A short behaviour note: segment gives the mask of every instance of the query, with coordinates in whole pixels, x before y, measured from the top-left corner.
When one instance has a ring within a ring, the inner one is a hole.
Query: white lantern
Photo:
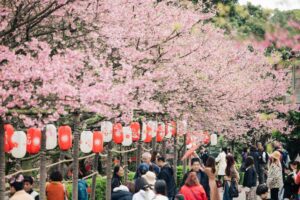
[[[172,132],[174,128],[171,123],[168,123],[166,124],[167,128],[167,132],[165,134],[165,138],[170,139],[172,136]]]
[[[149,127],[151,128],[150,133],[152,136],[152,137],[156,137],[157,129],[158,124],[157,121],[149,121],[148,124]]]
[[[147,133],[146,134],[147,130],[147,124],[143,122],[142,125],[142,132],[141,136],[142,134],[141,140],[144,141],[146,139]]]
[[[125,146],[130,146],[132,143],[132,131],[130,127],[123,127],[123,138],[122,145]]]
[[[102,123],[101,121],[101,132],[103,133],[104,137],[104,142],[110,142],[112,139],[112,134],[113,124],[111,122],[107,121],[103,121]]]
[[[213,146],[217,145],[217,135],[214,133],[215,134],[211,134],[211,145]]]
[[[90,131],[83,131],[80,136],[80,148],[83,153],[90,153],[92,151],[93,145],[93,133]]]
[[[25,132],[21,131],[15,131],[12,136],[12,142],[15,144],[11,152],[13,157],[16,158],[22,158],[26,155],[26,151],[27,139]]]
[[[52,124],[48,124],[47,126],[46,124],[46,149],[49,150],[55,149],[57,145],[57,131],[56,127]]]

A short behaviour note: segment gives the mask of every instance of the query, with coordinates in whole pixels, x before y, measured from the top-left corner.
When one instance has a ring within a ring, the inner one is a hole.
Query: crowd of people
[[[227,148],[223,148],[216,158],[212,157],[203,147],[200,151],[200,154],[194,153],[190,160],[189,171],[185,173],[177,186],[174,177],[178,175],[174,173],[173,167],[167,162],[166,158],[155,152],[151,155],[148,151],[142,154],[142,161],[135,172],[134,181],[123,183],[124,169],[120,164],[115,165],[111,182],[111,200],[171,200],[175,199],[196,200],[231,200],[238,196],[242,189],[246,195],[246,200],[266,199],[277,200],[300,200],[300,182],[299,161],[290,161],[289,156],[287,151],[283,149],[281,143],[275,141],[273,151],[269,155],[261,143],[249,148],[244,148],[241,154],[242,159],[241,166],[238,167],[235,161],[236,157]],[[38,193],[33,190],[34,181],[32,177],[24,176],[20,174],[10,179],[11,193],[11,200],[39,200]],[[60,172],[54,171],[50,174],[49,181],[46,186],[46,192],[47,200],[64,200],[68,199],[66,188],[62,182],[63,178]],[[88,184],[83,180],[79,178],[78,187],[79,200],[88,200]],[[238,187],[241,182],[242,188]]]

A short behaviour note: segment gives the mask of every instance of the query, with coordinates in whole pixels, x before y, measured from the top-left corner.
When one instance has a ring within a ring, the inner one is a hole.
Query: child
[[[30,176],[25,176],[24,179],[24,190],[34,198],[34,200],[39,200],[39,194],[35,191],[33,189],[33,184],[34,182],[32,177]]]
[[[270,200],[268,197],[268,186],[267,188],[266,184],[262,184],[258,186],[256,190],[256,193],[259,197],[260,195],[261,200]]]
[[[243,185],[246,189],[246,199],[249,200],[256,200],[256,196],[255,192],[257,180],[257,176],[254,164],[254,160],[252,156],[248,156],[246,159],[245,164],[245,173],[243,183]]]

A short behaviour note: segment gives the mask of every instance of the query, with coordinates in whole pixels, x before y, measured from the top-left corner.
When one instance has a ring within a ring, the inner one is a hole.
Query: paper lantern
[[[156,137],[158,124],[156,121],[149,121],[147,125],[150,127],[150,133],[152,137]]]
[[[47,124],[49,125],[46,125],[46,149],[49,150],[55,149],[57,145],[57,130],[55,126],[56,125],[51,124]]]
[[[84,153],[90,153],[92,151],[93,145],[93,133],[90,131],[83,131],[80,136],[80,150]]]
[[[11,139],[14,132],[14,130],[13,126],[9,124],[5,124],[4,127],[5,132],[4,139],[5,145],[4,149],[5,147],[5,152],[7,152],[7,153],[11,151],[13,148],[14,147],[14,143],[12,141],[12,139]]]
[[[217,134],[213,133],[211,136],[211,145],[213,146],[217,145]]]
[[[165,134],[165,124],[163,123],[159,123],[157,129],[156,141],[159,142],[163,141]]]
[[[203,143],[207,145],[210,143],[210,136],[208,132],[206,130],[203,134]]]
[[[72,131],[70,127],[71,126],[64,125],[66,126],[60,126],[58,129],[58,144],[60,149],[64,151],[65,151],[69,150],[72,146]]]
[[[11,151],[13,157],[16,158],[23,158],[26,154],[26,148],[27,138],[25,132],[21,131],[15,131],[12,136],[11,139],[14,144],[15,144],[12,150]]]
[[[104,142],[110,142],[112,140],[112,136],[113,124],[111,122],[107,121],[103,121],[102,123],[101,121],[101,131],[103,134],[104,138]]]
[[[41,130],[37,128],[29,128],[27,131],[27,152],[30,154],[36,154],[40,151],[41,145]]]
[[[187,133],[186,136],[186,145],[190,145],[192,142],[192,138],[190,133]]]
[[[165,137],[168,139],[172,137],[173,136],[175,136],[176,132],[176,122],[173,121],[166,124],[166,133]]]
[[[93,153],[101,153],[103,150],[103,141],[104,143],[103,137],[103,133],[98,131],[95,131],[93,135],[93,150],[92,148]]]
[[[139,140],[140,138],[140,124],[137,122],[132,122],[130,125],[130,127],[132,131],[132,141],[135,142]]]
[[[146,133],[144,133],[145,137],[144,138],[146,139],[142,140],[146,143],[150,143],[152,140],[151,128],[147,125],[144,126],[146,127],[144,131],[144,129],[142,130]]]
[[[130,146],[132,143],[132,131],[130,127],[123,127],[123,134],[124,138],[122,144],[124,146]]]
[[[121,144],[123,140],[124,136],[123,138],[123,130],[122,125],[121,123],[117,123],[113,125],[113,139],[114,143],[119,144]]]

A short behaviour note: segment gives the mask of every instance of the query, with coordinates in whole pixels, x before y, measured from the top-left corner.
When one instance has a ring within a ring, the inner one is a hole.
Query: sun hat
[[[146,180],[148,184],[153,186],[154,185],[156,181],[156,177],[155,173],[154,173],[150,171],[149,171],[144,175],[142,175],[142,179],[143,178]]]
[[[274,151],[270,156],[273,158],[277,159],[275,160],[280,160],[281,158],[281,153],[278,151]]]

